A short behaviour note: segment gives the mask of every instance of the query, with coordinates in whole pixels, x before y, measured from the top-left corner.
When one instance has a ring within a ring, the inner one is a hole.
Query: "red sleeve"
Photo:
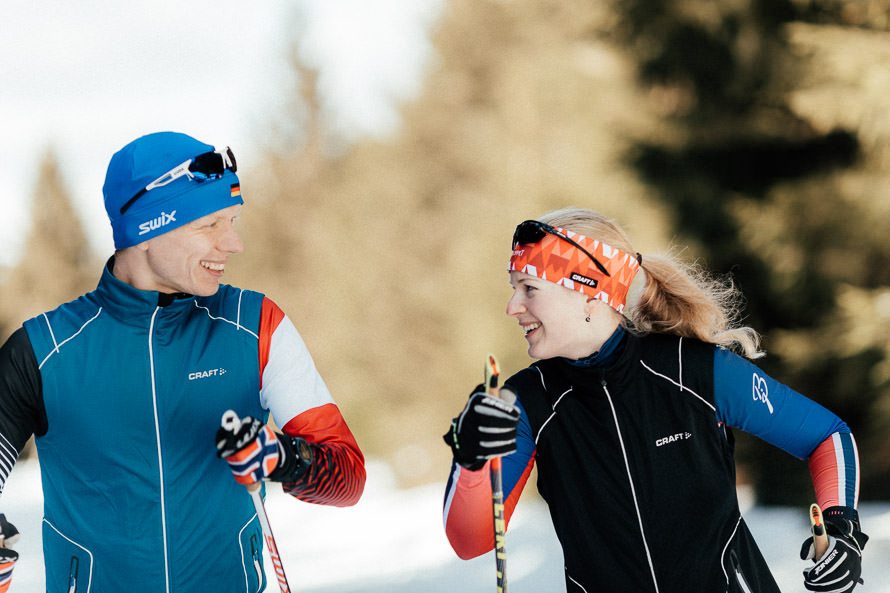
[[[331,403],[308,410],[291,419],[282,429],[285,434],[306,439],[313,451],[312,466],[295,481],[283,483],[284,491],[306,502],[343,507],[356,504],[361,496],[366,480],[364,458],[355,439],[336,405]]]
[[[470,471],[454,462],[447,487],[443,512],[446,535],[453,549],[459,557],[466,560],[471,559],[486,553],[494,548],[494,535],[492,493],[490,477],[489,461],[483,468],[477,471]],[[504,504],[504,511],[507,527],[511,518],[534,463],[534,459],[530,458],[514,485],[506,493]],[[514,454],[502,459],[505,465]],[[509,483],[505,473],[505,484]]]

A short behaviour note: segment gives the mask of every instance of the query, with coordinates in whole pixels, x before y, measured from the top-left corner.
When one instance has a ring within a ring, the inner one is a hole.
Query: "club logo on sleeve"
[[[193,372],[189,373],[188,378],[189,381],[224,375],[227,371],[223,368],[215,368],[206,370]]]
[[[761,377],[755,372],[753,375],[753,399],[756,401],[760,401],[766,404],[770,414],[773,414],[774,409],[769,399],[768,386],[765,379]]]

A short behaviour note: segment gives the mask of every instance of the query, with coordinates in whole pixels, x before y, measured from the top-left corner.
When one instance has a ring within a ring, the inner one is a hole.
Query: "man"
[[[106,265],[97,290],[25,322],[0,349],[0,490],[28,437],[35,434],[45,500],[43,539],[47,591],[216,592],[263,590],[262,531],[244,484],[266,479],[281,482],[285,491],[304,501],[339,506],[356,504],[366,480],[363,456],[290,319],[263,294],[219,284],[230,256],[244,250],[233,224],[243,205],[234,155],[180,133],[164,132],[140,137],[116,153],[110,161],[103,190],[116,250]],[[238,430],[221,429],[221,417],[230,409],[243,419]],[[0,558],[10,572],[15,553],[5,549]],[[284,433],[275,433],[265,424],[271,414]]]

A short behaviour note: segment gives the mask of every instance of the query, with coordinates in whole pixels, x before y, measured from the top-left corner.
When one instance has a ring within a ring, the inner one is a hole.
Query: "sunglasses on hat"
[[[221,177],[227,168],[233,172],[237,172],[237,164],[232,150],[227,146],[224,151],[216,151],[203,153],[178,165],[148,184],[125,203],[120,209],[120,214],[124,214],[137,200],[151,190],[168,184],[185,175],[191,180],[202,181]]]
[[[512,244],[514,249],[519,245],[535,244],[541,241],[547,234],[551,234],[567,242],[575,247],[588,256],[594,263],[600,272],[609,277],[610,275],[606,268],[590,253],[578,243],[567,236],[554,227],[550,225],[537,220],[526,220],[517,226],[513,236]]]

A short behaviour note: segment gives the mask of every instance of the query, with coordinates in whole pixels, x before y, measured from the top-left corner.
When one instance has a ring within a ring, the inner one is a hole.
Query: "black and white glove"
[[[803,542],[800,555],[802,560],[812,560],[816,563],[803,571],[804,585],[807,590],[823,593],[836,593],[852,591],[856,584],[865,582],[861,579],[861,561],[862,551],[869,537],[860,531],[858,514],[854,509],[847,507],[831,507],[823,511],[829,545],[826,551],[818,561],[813,560],[815,555],[812,536]]]
[[[490,458],[511,454],[516,451],[517,426],[520,414],[519,408],[513,403],[516,395],[503,388],[500,399],[484,392],[483,386],[479,385],[471,395],[463,411],[452,421],[450,429],[443,437],[446,443],[451,447],[455,461],[462,466],[473,471],[481,469]]]
[[[0,593],[7,591],[11,583],[12,573],[15,564],[19,557],[18,553],[9,548],[19,539],[19,533],[15,526],[7,521],[4,514],[0,514]]]
[[[247,485],[266,479],[282,482],[293,481],[310,466],[313,458],[312,450],[308,443],[303,439],[274,432],[270,427],[258,419],[248,416],[240,420],[230,411],[223,416],[222,424],[216,435],[217,456],[225,459],[238,482]]]

